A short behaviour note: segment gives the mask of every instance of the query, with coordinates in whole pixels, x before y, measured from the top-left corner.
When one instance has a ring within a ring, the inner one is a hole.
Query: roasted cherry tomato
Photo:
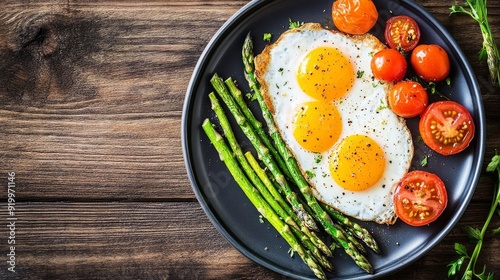
[[[399,183],[396,189],[393,197],[397,216],[405,223],[414,226],[424,226],[436,220],[442,213],[447,206],[448,198],[445,185],[441,179],[435,174],[419,170],[415,170],[406,174]]]
[[[424,80],[430,82],[438,82],[444,80],[448,76],[450,69],[450,65],[449,58],[445,50],[437,45],[432,44],[428,45],[418,45],[412,52],[410,61],[413,68],[418,76]]]
[[[416,82],[412,81],[401,81],[393,86],[389,92],[388,96],[388,100],[390,108],[398,115],[402,117],[409,118],[414,117],[420,115],[424,111],[428,104],[428,96],[426,91],[424,87],[420,84]]]
[[[419,129],[422,139],[427,146],[438,153],[444,155],[452,155],[460,152],[468,147],[474,136],[475,126],[472,117],[465,107],[453,101],[439,101],[428,106],[421,118],[419,124]]]
[[[371,69],[375,77],[383,81],[390,82],[395,82],[401,80],[405,75],[407,68],[407,64],[406,60],[401,53],[393,49],[383,49],[375,54],[372,58],[371,63]]]
[[[417,45],[420,39],[420,30],[418,25],[412,18],[408,16],[401,15],[389,18],[386,23],[385,33],[384,34],[387,44],[392,48],[398,50],[402,50],[407,52],[413,50]]]
[[[340,31],[351,34],[363,34],[368,32],[375,24],[378,18],[378,12],[372,0],[336,0],[332,6],[332,17],[334,24]]]

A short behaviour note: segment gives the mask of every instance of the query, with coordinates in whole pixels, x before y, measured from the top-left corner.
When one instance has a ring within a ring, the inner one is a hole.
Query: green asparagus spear
[[[266,106],[264,99],[260,91],[259,85],[254,75],[254,64],[253,46],[250,34],[248,34],[244,43],[242,52],[243,56],[243,60],[245,67],[245,77],[249,80],[249,84],[260,106],[270,134],[278,151],[285,161],[288,168],[293,178],[295,183],[300,190],[309,206],[311,207],[317,220],[321,223],[326,232],[336,239],[344,250],[355,262],[359,267],[369,273],[373,273],[373,268],[364,255],[359,252],[355,245],[347,240],[344,234],[336,228],[330,217],[319,204],[314,196],[308,183],[302,174],[296,160],[286,146],[276,128],[271,114]]]
[[[322,254],[319,250],[303,232],[295,228],[291,227],[290,228],[291,230],[295,235],[302,243],[305,247],[310,253],[313,258],[324,268],[332,272],[333,272],[333,267],[329,260]]]
[[[235,102],[221,78],[215,73],[211,79],[212,85],[221,98],[227,106],[229,110],[242,130],[254,147],[259,157],[264,163],[273,175],[276,182],[280,185],[281,189],[284,193],[286,198],[292,206],[298,216],[310,229],[317,230],[317,226],[312,216],[304,210],[302,204],[298,201],[296,193],[292,191],[291,187],[275,161],[272,157],[267,148],[260,140],[258,136],[248,122]]]
[[[380,254],[380,250],[376,241],[371,234],[367,230],[351,220],[343,214],[328,206],[329,209],[327,211],[333,218],[342,223],[347,227],[351,233],[362,241],[377,254]],[[244,59],[245,71],[245,75],[250,86],[255,92],[256,90],[260,92],[258,83],[254,75],[254,61],[252,41],[251,42],[250,34],[248,34],[242,52]],[[267,122],[272,121],[272,116],[263,111],[263,114],[266,114],[266,118]],[[258,93],[256,97],[259,97]]]
[[[282,205],[285,210],[294,220],[300,227],[301,231],[305,233],[309,238],[314,245],[318,248],[326,255],[330,257],[333,255],[329,247],[313,232],[309,230],[293,211],[289,205],[274,186],[272,182],[269,178],[264,170],[262,169],[257,161],[250,152],[246,152],[245,155],[249,163],[269,191],[277,202]]]
[[[237,141],[230,124],[221,106],[214,93],[212,91],[209,96],[213,110],[216,114],[223,132],[236,158],[247,176],[257,189],[266,201],[281,218],[286,224],[290,225],[290,228],[295,235],[311,253],[322,266],[331,271],[333,270],[331,263],[327,260],[313,243],[307,234],[301,230],[293,218],[282,207],[257,175],[253,168],[247,160],[249,156],[245,157],[241,148]],[[289,208],[291,213],[295,214],[288,204],[284,203]],[[246,154],[251,156],[250,151]],[[273,187],[274,191],[278,191]],[[326,248],[330,249],[325,245]]]
[[[288,179],[291,179],[291,176],[285,163],[281,157],[279,156],[278,152],[274,147],[270,140],[268,135],[264,129],[261,122],[257,120],[251,110],[248,108],[241,92],[237,87],[232,79],[230,77],[224,81],[226,85],[234,99],[254,130],[259,136],[261,140],[268,149],[284,174]]]
[[[330,206],[322,203],[323,209],[334,219],[345,226],[345,227],[352,235],[356,237],[364,243],[377,254],[380,254],[381,252],[376,241],[367,229],[361,226],[357,223],[353,221],[346,216]]]
[[[210,121],[207,119],[203,122],[202,126],[209,139],[218,152],[222,161],[223,161],[237,183],[251,202],[263,217],[267,219],[270,223],[286,241],[291,247],[293,251],[297,253],[319,279],[326,279],[326,275],[322,269],[311,256],[299,243],[291,231],[289,226],[281,220],[279,216],[275,213],[266,201],[262,198],[257,189],[254,188],[241,169],[221,135],[215,131]]]
[[[230,124],[217,98],[213,92],[208,95],[211,102],[212,109],[216,114],[223,132],[236,158],[237,159],[246,175],[277,214],[282,218],[284,222],[298,230],[300,229],[290,215],[289,216],[282,207],[274,198],[252,168],[246,159],[240,146],[237,141]]]

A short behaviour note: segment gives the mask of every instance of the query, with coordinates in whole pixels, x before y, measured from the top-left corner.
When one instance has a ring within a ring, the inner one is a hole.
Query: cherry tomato
[[[332,6],[332,17],[334,24],[340,31],[351,34],[363,34],[368,32],[375,24],[378,18],[378,12],[372,0],[336,0]]]
[[[405,75],[407,68],[407,63],[405,59],[402,54],[397,51],[393,49],[385,49],[378,52],[372,57],[371,64],[371,68],[373,73],[375,77],[383,81],[389,82],[393,82],[401,80]]]
[[[414,226],[424,226],[436,220],[442,213],[447,206],[448,198],[444,183],[437,175],[424,171],[416,170],[406,174],[398,184],[393,197],[397,216],[405,223]]]
[[[387,20],[384,34],[387,44],[392,48],[398,50],[402,50],[408,52],[415,48],[418,43],[420,39],[420,30],[418,25],[412,18],[408,16],[401,15],[392,17]]]
[[[412,52],[410,61],[413,68],[418,76],[424,80],[430,82],[438,82],[444,80],[448,76],[450,69],[450,65],[449,58],[445,50],[437,45],[432,44],[428,45],[418,45]]]
[[[424,111],[428,104],[428,96],[426,91],[424,87],[420,84],[416,82],[412,81],[401,81],[393,86],[389,92],[388,96],[388,100],[390,108],[398,115],[402,117],[409,118],[414,117],[420,115]]]
[[[467,148],[474,136],[475,127],[472,117],[465,107],[453,101],[441,101],[430,104],[427,108],[419,122],[419,129],[422,139],[427,146],[438,153],[444,155],[452,155],[460,152]]]

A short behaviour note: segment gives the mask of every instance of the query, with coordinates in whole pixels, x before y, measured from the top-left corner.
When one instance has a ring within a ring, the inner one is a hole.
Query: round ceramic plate
[[[187,170],[195,193],[204,210],[216,227],[234,247],[247,257],[259,264],[284,275],[300,279],[313,279],[314,275],[298,256],[290,257],[288,245],[267,222],[261,222],[259,214],[234,181],[201,128],[202,123],[207,117],[217,124],[207,95],[213,90],[209,81],[213,74],[218,73],[222,78],[234,78],[243,92],[250,92],[242,72],[241,49],[245,37],[250,31],[253,36],[255,53],[260,53],[266,44],[262,38],[264,33],[272,33],[272,41],[289,28],[289,21],[317,22],[328,28],[333,28],[330,15],[332,1],[318,0],[276,0],[250,2],[226,22],[210,41],[198,62],[187,90],[182,121],[182,141]],[[422,32],[421,43],[435,43],[443,47],[449,55],[451,64],[451,85],[438,85],[439,92],[462,104],[471,112],[476,124],[476,135],[470,146],[460,154],[446,157],[435,154],[418,140],[418,119],[409,119],[407,123],[414,137],[415,153],[411,169],[421,169],[438,174],[448,187],[449,201],[447,208],[437,221],[426,227],[410,227],[399,221],[393,226],[380,225],[368,222],[362,222],[374,235],[383,251],[381,255],[369,253],[368,257],[375,269],[374,275],[367,274],[357,267],[349,257],[339,250],[335,250],[332,262],[336,272],[327,274],[328,278],[343,279],[368,279],[380,277],[401,269],[422,256],[446,236],[462,215],[472,196],[478,180],[484,154],[485,128],[484,115],[479,88],[472,70],[464,55],[450,34],[426,11],[412,1],[384,0],[375,1],[379,14],[379,20],[370,32],[383,41],[383,32],[386,20],[393,15],[409,15],[417,21]],[[244,150],[252,150],[249,143],[238,131],[237,136]],[[256,102],[250,105],[256,115],[261,116]],[[428,156],[428,164],[422,168],[421,161]],[[431,96],[431,102],[439,98]]]

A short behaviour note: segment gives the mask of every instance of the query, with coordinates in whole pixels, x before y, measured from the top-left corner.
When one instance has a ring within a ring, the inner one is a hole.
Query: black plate
[[[318,22],[327,27],[332,28],[330,12],[332,1],[318,0],[304,0],[298,1],[278,0],[274,1],[256,1],[249,3],[224,24],[211,40],[198,61],[188,88],[184,106],[182,125],[182,139],[185,161],[194,192],[206,213],[217,228],[242,254],[261,265],[287,276],[303,279],[312,279],[314,275],[298,256],[290,257],[287,244],[267,222],[261,224],[258,214],[234,181],[201,128],[201,124],[206,117],[217,123],[210,108],[208,93],[213,91],[208,79],[216,72],[223,78],[233,77],[244,92],[249,90],[243,75],[243,66],[241,60],[241,47],[247,32],[253,33],[256,54],[266,46],[262,39],[263,33],[272,33],[274,42],[288,27],[289,19],[302,22]],[[450,34],[429,13],[412,1],[380,0],[375,2],[379,12],[379,20],[370,32],[383,41],[383,30],[387,19],[393,15],[405,14],[413,17],[419,25],[422,32],[421,43],[433,43],[441,45],[449,54],[451,65],[451,86],[440,85],[437,90],[464,105],[471,113],[476,123],[476,135],[469,148],[457,155],[444,157],[432,152],[416,139],[418,119],[408,119],[408,125],[414,136],[415,152],[412,167],[437,173],[443,180],[449,189],[449,205],[440,218],[429,226],[421,227],[410,227],[398,221],[393,227],[371,223],[361,223],[373,232],[380,244],[383,254],[379,256],[370,253],[369,258],[376,271],[374,275],[369,275],[360,270],[341,250],[336,250],[333,262],[336,273],[327,275],[331,278],[346,279],[366,279],[383,276],[405,267],[423,255],[444,238],[461,217],[471,198],[478,180],[484,154],[485,122],[480,92],[474,73],[462,52]],[[244,149],[250,149],[248,142],[238,134]],[[422,167],[420,161],[429,154],[428,166]],[[251,108],[258,112],[258,107]]]

